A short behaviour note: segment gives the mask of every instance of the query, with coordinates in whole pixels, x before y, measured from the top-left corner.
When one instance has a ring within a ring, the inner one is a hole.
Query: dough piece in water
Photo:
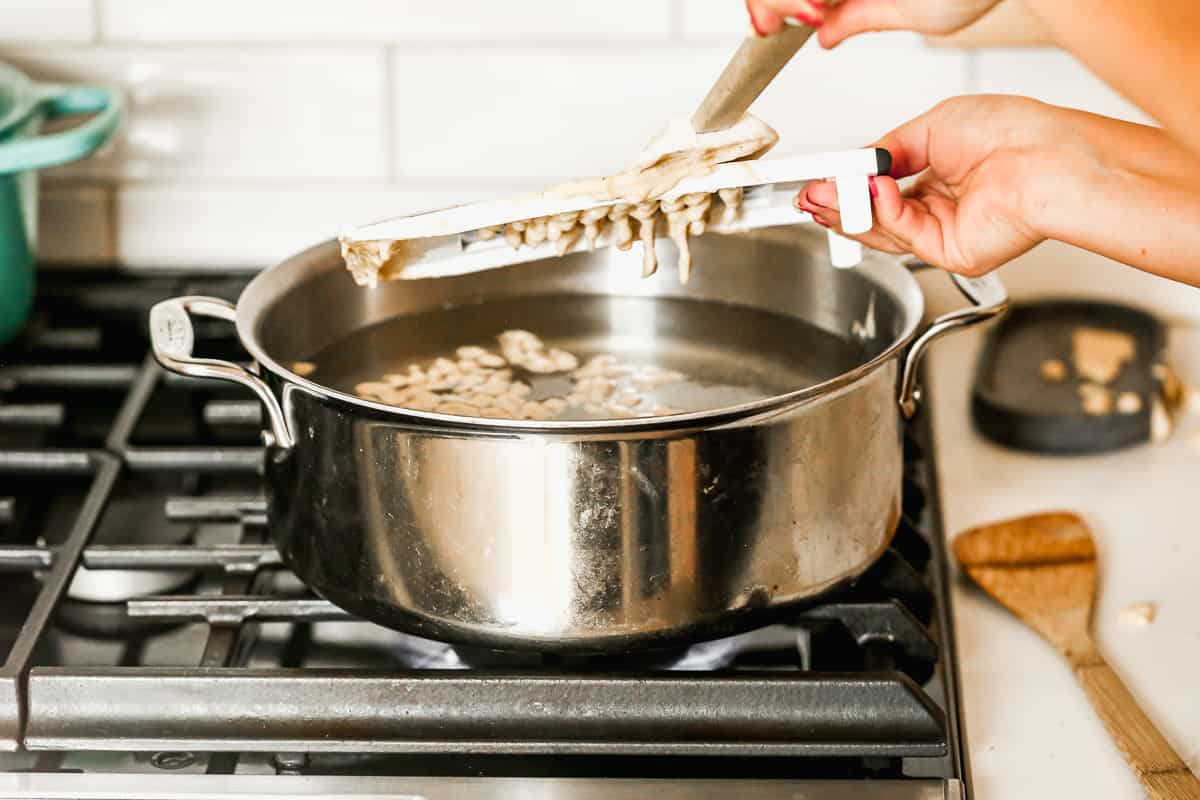
[[[557,415],[565,411],[568,405],[566,399],[559,397],[553,397],[542,401],[542,408],[552,415]]]
[[[457,401],[441,402],[436,409],[438,413],[449,414],[463,416],[474,416],[478,413],[480,409],[471,405]]]
[[[627,408],[634,409],[642,404],[642,398],[634,392],[626,391],[616,397],[615,402],[619,405]]]
[[[474,346],[464,346],[456,349],[455,353],[458,359],[463,360],[478,361],[488,355],[489,351],[482,347]]]
[[[649,383],[650,388],[684,378],[681,374],[654,366],[636,366],[622,363],[617,357],[608,354],[593,356],[582,367],[578,356],[566,350],[547,346],[544,340],[528,330],[512,329],[497,336],[497,343],[507,359],[484,347],[468,345],[455,349],[454,358],[440,357],[427,364],[410,364],[406,370],[389,373],[382,380],[357,383],[355,390],[362,398],[413,410],[477,418],[531,420],[550,420],[566,413],[583,413],[595,419],[643,418],[677,411],[661,404],[652,407],[639,390]],[[568,394],[535,401],[531,384],[516,379],[510,364],[530,372],[569,375],[573,388]]]
[[[655,367],[644,367],[634,372],[631,380],[640,388],[652,389],[682,381],[685,377],[680,373]]]
[[[372,399],[376,399],[381,397],[386,393],[390,393],[392,388],[390,384],[385,382],[363,382],[355,385],[355,393],[361,397]]]
[[[578,368],[578,361],[576,357],[569,352],[551,347],[546,356],[554,362],[555,371],[560,372],[568,372]]]

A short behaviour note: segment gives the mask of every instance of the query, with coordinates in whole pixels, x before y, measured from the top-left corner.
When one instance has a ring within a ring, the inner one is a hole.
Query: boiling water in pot
[[[675,371],[684,379],[641,391],[640,408],[669,408],[671,413],[706,411],[750,402],[801,389],[834,377],[862,363],[867,355],[860,344],[834,335],[797,318],[737,305],[683,299],[571,294],[491,300],[477,304],[400,316],[353,333],[308,359],[317,366],[310,379],[352,395],[361,383],[381,380],[384,375],[406,372],[411,364],[427,366],[436,358],[454,358],[455,349],[472,344],[497,351],[497,337],[506,330],[521,329],[535,333],[550,347],[569,351],[583,364],[596,355],[612,355],[623,365]],[[565,396],[571,391],[571,377],[565,373],[542,375],[516,370],[515,379],[530,384],[534,400]],[[566,419],[603,418],[609,415],[570,407],[555,418]]]

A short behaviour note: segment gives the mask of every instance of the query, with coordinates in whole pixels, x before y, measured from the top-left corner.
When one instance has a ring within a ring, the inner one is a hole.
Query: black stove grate
[[[235,391],[167,376],[148,356],[143,326],[150,304],[168,296],[195,292],[235,297],[244,279],[221,276],[86,277],[63,275],[49,281],[28,336],[0,354],[0,567],[18,610],[0,624],[0,749],[61,752],[88,751],[154,752],[162,769],[178,763],[231,773],[244,753],[272,754],[278,772],[464,769],[500,774],[556,774],[554,765],[573,774],[659,774],[674,767],[686,775],[731,774],[735,756],[756,776],[784,772],[855,777],[919,773],[959,781],[965,776],[934,466],[919,425],[907,439],[904,518],[891,549],[855,585],[757,631],[680,652],[625,659],[460,651],[375,628],[310,594],[284,569],[266,536],[257,404]],[[174,583],[119,600],[76,597],[70,581],[79,566],[89,572],[178,577]],[[199,330],[201,351],[237,357],[232,331],[223,324]],[[63,638],[106,640],[116,656],[74,658],[72,648],[53,646]],[[371,647],[326,641],[329,632],[371,629]],[[149,505],[167,535],[142,535],[137,509]],[[438,767],[451,754],[470,754],[471,761]],[[161,642],[173,638],[185,643],[164,651]]]

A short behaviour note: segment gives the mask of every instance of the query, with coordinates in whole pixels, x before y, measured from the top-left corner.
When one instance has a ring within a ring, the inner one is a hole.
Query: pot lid
[[[28,118],[37,106],[39,98],[30,79],[22,72],[4,63],[0,63],[0,138],[4,137],[16,126]]]

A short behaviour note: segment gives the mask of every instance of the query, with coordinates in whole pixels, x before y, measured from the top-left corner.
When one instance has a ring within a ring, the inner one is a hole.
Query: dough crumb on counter
[[[1157,443],[1165,442],[1170,436],[1174,428],[1174,421],[1165,401],[1159,395],[1152,398],[1150,411],[1151,441]]]
[[[1118,624],[1127,627],[1146,627],[1154,623],[1157,613],[1157,604],[1150,602],[1141,602],[1128,605],[1121,610],[1118,615]]]

